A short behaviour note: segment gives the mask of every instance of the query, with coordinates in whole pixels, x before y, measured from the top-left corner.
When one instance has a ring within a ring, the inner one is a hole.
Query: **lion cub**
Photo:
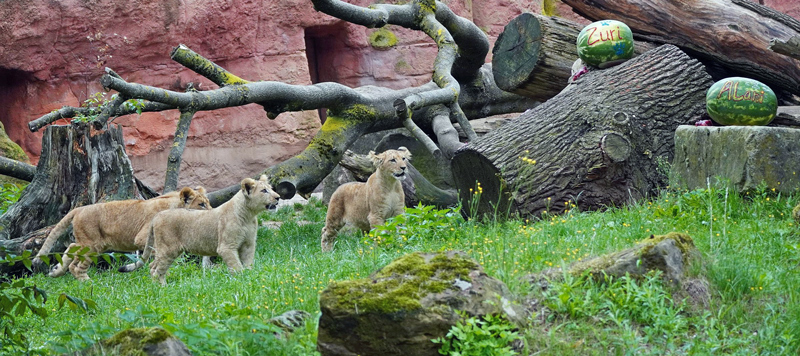
[[[141,250],[146,242],[147,227],[153,217],[160,211],[179,208],[198,209],[212,209],[203,187],[195,189],[185,187],[179,192],[175,191],[147,200],[132,199],[99,203],[78,207],[69,212],[52,230],[46,239],[33,262],[37,265],[42,265],[41,257],[48,254],[57,241],[72,224],[75,242],[68,246],[67,252],[75,247],[88,248],[88,253],[101,253],[109,250],[127,252]],[[76,259],[64,253],[62,260],[50,273],[51,278],[64,275],[68,269],[78,280],[88,280],[87,271],[92,262],[90,258]]]
[[[396,150],[389,150],[377,155],[371,151],[369,157],[377,169],[368,179],[366,183],[358,182],[352,182],[344,184],[338,187],[331,197],[328,208],[325,225],[322,230],[321,245],[323,251],[328,252],[332,250],[337,233],[346,223],[354,226],[366,232],[375,226],[382,225],[387,219],[403,213],[405,205],[405,198],[401,181],[406,178],[407,162],[411,157],[411,153],[404,147],[400,147]]]
[[[238,272],[245,268],[250,269],[253,263],[256,243],[256,235],[258,226],[257,215],[265,210],[275,208],[280,197],[271,187],[266,176],[262,175],[258,181],[248,178],[242,180],[240,191],[227,202],[209,211],[174,210],[161,212],[153,218],[146,248],[142,260],[147,260],[154,247],[155,258],[150,267],[150,274],[163,285],[167,271],[174,260],[184,252],[206,256],[220,256],[232,272]]]

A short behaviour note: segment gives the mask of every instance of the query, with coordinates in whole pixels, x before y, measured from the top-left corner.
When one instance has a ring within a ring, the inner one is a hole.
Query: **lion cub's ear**
[[[374,167],[379,167],[382,163],[383,159],[383,155],[378,155],[373,151],[368,152],[368,157],[371,161]]]
[[[269,180],[269,177],[263,174],[260,177],[259,181],[266,182],[270,181]]]
[[[402,146],[401,146],[399,147],[398,147],[397,151],[400,151],[402,154],[402,156],[409,160],[411,159],[411,153],[406,147]]]
[[[195,189],[196,192],[200,195],[205,195],[206,193],[206,192],[205,188],[201,186],[197,186]]]
[[[254,189],[256,184],[256,181],[251,178],[246,178],[242,180],[241,185],[241,189],[245,194],[246,195],[250,195]]]
[[[180,191],[179,195],[181,200],[185,204],[189,204],[196,196],[196,191],[189,187],[185,187]]]

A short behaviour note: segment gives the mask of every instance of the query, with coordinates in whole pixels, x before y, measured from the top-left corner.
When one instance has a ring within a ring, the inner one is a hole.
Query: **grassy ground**
[[[433,216],[434,210],[409,215],[411,230],[400,236],[365,237],[354,233],[340,235],[333,253],[322,254],[318,242],[326,207],[318,202],[287,208],[263,216],[264,220],[284,221],[280,229],[260,229],[255,269],[231,276],[225,268],[201,269],[194,258],[183,258],[171,267],[166,288],[152,282],[145,268],[129,274],[91,268],[91,282],[81,284],[69,275],[54,279],[39,274],[25,279],[25,283],[46,290],[51,297],[45,305],[50,315],[44,320],[29,314],[17,318],[16,329],[25,330],[32,353],[51,354],[79,349],[127,327],[161,325],[179,336],[196,355],[315,355],[316,321],[319,314],[318,294],[332,280],[362,278],[396,258],[413,251],[463,250],[480,262],[489,274],[498,278],[519,295],[533,294],[540,311],[521,332],[527,353],[540,355],[675,354],[759,354],[794,355],[800,350],[800,281],[797,274],[800,261],[800,234],[790,214],[800,197],[782,196],[767,189],[741,196],[720,188],[687,192],[667,191],[653,199],[601,212],[580,212],[574,208],[566,214],[528,221],[488,222],[463,221],[457,215]],[[707,307],[672,300],[672,291],[656,277],[640,282],[624,279],[598,284],[570,278],[544,291],[532,290],[525,277],[529,273],[621,249],[652,234],[664,234],[671,231],[687,232],[693,238],[705,261],[693,267],[690,274],[707,278],[712,296]],[[278,339],[264,320],[294,308],[313,314],[306,327]],[[97,303],[88,313],[58,306],[57,297],[61,292]]]

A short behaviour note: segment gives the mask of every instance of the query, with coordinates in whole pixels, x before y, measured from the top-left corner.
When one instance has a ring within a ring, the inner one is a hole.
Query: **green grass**
[[[260,228],[255,268],[238,275],[230,275],[225,268],[201,269],[195,258],[182,258],[170,269],[165,288],[152,281],[145,268],[127,274],[94,268],[88,272],[93,281],[81,284],[70,275],[53,279],[40,274],[26,280],[51,294],[46,306],[50,314],[45,320],[27,314],[17,320],[16,327],[25,330],[33,353],[49,354],[78,349],[128,327],[162,325],[185,341],[195,355],[315,355],[319,292],[332,280],[363,278],[398,257],[413,251],[463,250],[483,265],[488,274],[505,282],[516,295],[529,295],[537,301],[537,313],[521,331],[528,353],[540,355],[692,354],[791,355],[800,352],[800,234],[790,214],[800,197],[779,195],[766,188],[741,196],[719,188],[686,192],[667,190],[654,199],[602,212],[581,212],[574,208],[562,216],[545,216],[541,219],[483,223],[455,218],[414,223],[418,226],[438,226],[438,229],[414,229],[387,242],[355,233],[340,234],[333,253],[323,254],[318,243],[326,208],[316,200],[306,206],[288,207],[261,217],[285,222],[279,229]],[[526,275],[627,247],[651,234],[664,234],[672,231],[687,232],[694,240],[705,262],[692,267],[690,274],[707,278],[712,296],[706,308],[672,298],[673,291],[656,277],[638,281],[623,278],[600,284],[570,277],[544,291],[530,288]],[[263,321],[293,308],[308,311],[313,316],[306,327],[278,340],[272,336],[274,330]],[[61,293],[94,301],[98,306],[87,313],[59,307],[55,297]]]

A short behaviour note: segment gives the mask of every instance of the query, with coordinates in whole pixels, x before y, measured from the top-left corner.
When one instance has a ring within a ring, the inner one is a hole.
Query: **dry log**
[[[544,101],[558,94],[567,84],[573,62],[577,59],[576,38],[581,29],[579,24],[558,17],[548,17],[530,13],[523,13],[508,23],[497,40],[493,49],[492,68],[496,84],[503,90],[528,97],[535,100]]]
[[[731,72],[726,75],[740,75],[759,80],[770,86],[780,96],[785,96],[785,92],[800,95],[800,61],[769,50],[768,45],[772,39],[786,40],[799,34],[800,23],[788,16],[764,6],[745,0],[706,0],[684,1],[634,0],[562,0],[578,14],[592,20],[611,18],[625,22],[634,32],[635,36],[652,42],[673,44],[690,54],[718,63]]]
[[[505,26],[504,30],[498,38],[493,49],[492,70],[497,85],[500,89],[540,101],[544,101],[556,95],[567,86],[573,64],[578,57],[576,44],[577,36],[584,26],[559,17],[551,17],[530,13],[523,13],[515,18]],[[638,40],[635,44],[635,54],[638,55],[654,48],[653,44]]]
[[[27,163],[4,157],[0,156],[0,175],[4,175],[25,181],[30,182],[33,178],[35,174],[35,167]]]
[[[670,162],[674,151],[674,131],[677,126],[693,122],[705,112],[705,91],[713,82],[702,65],[672,45],[664,45],[610,69],[589,72],[560,94],[457,151],[451,163],[460,200],[468,213],[512,212],[524,216],[536,216],[545,211],[560,213],[575,203],[582,211],[623,204],[655,192],[667,183],[667,177],[658,165]],[[471,189],[476,188],[476,182],[480,182],[482,195],[476,211],[470,211]]]

